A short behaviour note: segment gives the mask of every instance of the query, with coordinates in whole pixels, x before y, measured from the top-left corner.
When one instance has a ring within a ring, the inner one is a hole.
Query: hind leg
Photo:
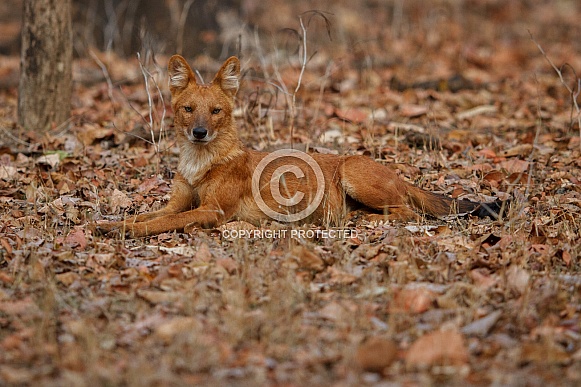
[[[408,220],[417,219],[417,215],[407,204],[407,187],[405,182],[399,178],[395,171],[388,167],[380,164],[364,156],[350,156],[345,158],[341,170],[341,184],[347,195],[366,206],[373,209],[383,211],[389,220]]]

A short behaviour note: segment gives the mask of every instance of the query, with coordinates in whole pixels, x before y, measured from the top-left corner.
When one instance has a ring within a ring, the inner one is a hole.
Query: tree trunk
[[[70,115],[70,110],[72,87],[72,37],[71,14],[71,0],[24,0],[21,58],[20,65],[21,71],[20,76],[18,102],[18,118],[21,126],[41,133],[55,125],[59,125],[67,121]]]

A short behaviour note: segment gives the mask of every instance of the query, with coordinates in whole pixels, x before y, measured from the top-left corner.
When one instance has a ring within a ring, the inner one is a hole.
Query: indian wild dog
[[[169,83],[174,114],[174,126],[180,150],[178,169],[173,182],[171,197],[166,207],[161,210],[132,217],[120,222],[103,222],[98,225],[101,231],[122,230],[135,237],[151,235],[174,230],[190,230],[196,227],[211,228],[236,219],[258,224],[269,217],[259,206],[252,188],[253,174],[257,166],[269,153],[256,151],[244,147],[238,136],[234,116],[234,98],[240,83],[240,62],[235,56],[227,59],[210,84],[198,84],[192,70],[183,56],[175,55],[168,61]],[[495,216],[500,207],[498,202],[486,204],[454,199],[424,190],[402,180],[392,168],[378,163],[366,156],[348,155],[311,154],[312,158],[321,169],[324,181],[303,160],[289,156],[277,157],[265,167],[259,178],[260,196],[269,208],[281,208],[272,191],[273,184],[283,198],[291,200],[299,192],[304,199],[283,209],[290,214],[299,213],[305,209],[323,184],[324,194],[321,201],[308,217],[298,220],[325,225],[336,225],[354,204],[383,213],[390,219],[408,220],[418,217],[415,211],[437,217],[458,213],[471,213],[481,217],[489,215]],[[276,174],[281,166],[292,173]]]

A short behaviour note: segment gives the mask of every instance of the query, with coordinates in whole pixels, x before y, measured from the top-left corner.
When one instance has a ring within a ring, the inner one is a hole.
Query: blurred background
[[[259,95],[270,116],[274,114],[272,95],[288,95],[302,82],[297,100],[318,107],[321,91],[337,93],[340,99],[335,105],[347,104],[346,93],[356,90],[370,94],[348,103],[363,107],[386,109],[389,117],[399,118],[393,107],[403,100],[418,103],[410,94],[396,95],[390,93],[413,89],[446,91],[479,90],[507,93],[525,84],[526,96],[537,96],[537,84],[565,110],[569,110],[570,93],[559,85],[556,73],[540,50],[541,45],[555,65],[563,70],[564,80],[574,91],[581,67],[581,2],[577,0],[405,0],[91,0],[72,0],[74,40],[73,78],[77,88],[107,81],[114,86],[141,83],[145,77],[140,62],[151,74],[164,76],[168,56],[178,52],[186,57],[203,78],[209,79],[228,56],[237,54],[242,60],[246,92],[239,95],[252,96],[252,89]],[[0,116],[14,117],[13,99],[18,78],[22,0],[3,0],[0,4],[0,89],[11,91]],[[404,112],[403,118],[422,116],[411,112]],[[421,123],[428,126],[429,120],[423,115]],[[506,105],[509,110],[514,103],[512,99]],[[284,111],[281,121],[289,117]],[[358,117],[347,117],[356,122]]]
[[[103,51],[111,51],[120,57],[131,56],[144,49],[167,54],[179,52],[189,57],[204,55],[218,59],[238,53],[249,55],[260,44],[264,51],[275,43],[279,49],[296,50],[296,37],[301,33],[297,18],[302,14],[309,33],[309,42],[319,50],[334,50],[336,54],[349,53],[366,56],[384,57],[391,53],[393,61],[397,59],[397,42],[401,39],[412,39],[418,44],[417,49],[439,49],[444,41],[458,41],[468,60],[483,66],[493,50],[499,49],[492,44],[510,45],[522,39],[528,39],[528,31],[548,43],[570,42],[574,50],[581,50],[580,2],[576,0],[527,0],[515,1],[493,0],[297,0],[219,0],[72,0],[75,41],[75,55],[84,57],[88,48]],[[0,55],[17,55],[19,51],[22,0],[3,0],[0,4]],[[318,15],[304,13],[312,10],[318,11]]]

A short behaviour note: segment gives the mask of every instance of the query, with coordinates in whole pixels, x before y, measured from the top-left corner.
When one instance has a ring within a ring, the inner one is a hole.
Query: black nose
[[[197,127],[192,130],[192,134],[194,138],[200,140],[207,136],[207,131],[205,128],[201,127]]]

